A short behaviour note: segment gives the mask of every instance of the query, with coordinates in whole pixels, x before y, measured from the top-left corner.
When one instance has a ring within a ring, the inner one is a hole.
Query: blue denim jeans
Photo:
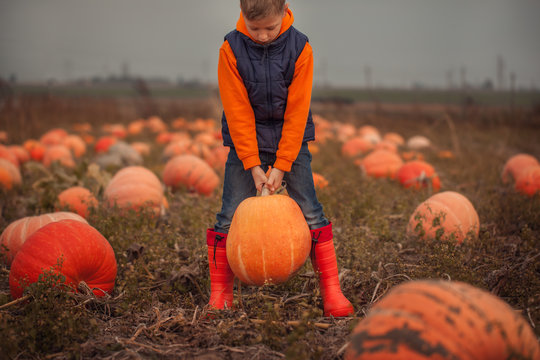
[[[290,172],[286,172],[283,177],[288,195],[297,202],[311,230],[329,225],[329,220],[325,217],[322,206],[317,198],[313,180],[311,165],[312,157],[306,142],[301,147],[297,158],[294,162]],[[246,171],[234,148],[231,148],[226,163],[223,190],[221,211],[216,216],[217,221],[214,226],[214,231],[224,233],[228,232],[234,213],[239,204],[245,199],[256,195],[256,190],[250,170]],[[260,152],[261,167],[266,172],[270,166],[274,164],[276,157],[275,153]]]

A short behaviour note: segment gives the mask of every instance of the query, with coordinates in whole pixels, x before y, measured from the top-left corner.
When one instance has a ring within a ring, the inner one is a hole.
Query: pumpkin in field
[[[328,180],[322,175],[318,173],[313,172],[312,174],[315,187],[321,189],[326,188],[328,185]]]
[[[68,134],[66,130],[61,128],[55,128],[49,130],[40,137],[40,143],[46,146],[55,145],[61,144],[63,140]]]
[[[44,226],[31,235],[23,245],[17,254],[12,264],[9,277],[9,282],[11,294],[14,299],[21,297],[26,286],[38,281],[40,275],[51,271],[65,278],[64,283],[77,291],[80,283],[84,281],[98,298],[113,290],[117,272],[117,264],[114,252],[106,238],[90,225],[76,220],[62,220]]]
[[[439,191],[441,185],[439,176],[435,171],[432,165],[424,161],[418,160],[413,160],[404,163],[397,172],[396,177],[402,186],[406,188],[412,188],[417,189],[429,187],[435,191]]]
[[[358,130],[358,135],[361,137],[365,138],[371,142],[372,144],[376,144],[381,141],[381,136],[379,130],[375,127],[371,125],[362,125]]]
[[[95,144],[94,145],[94,150],[96,154],[106,153],[112,145],[116,143],[118,140],[116,137],[112,136],[103,136],[99,138],[98,138]]]
[[[423,202],[415,209],[408,222],[407,231],[408,235],[415,235],[425,239],[434,239],[453,240],[461,244],[467,237],[477,238],[479,231],[479,217],[473,205],[466,197],[459,193],[451,191],[446,191],[432,196]]]
[[[11,145],[7,147],[15,156],[17,159],[20,166],[30,160],[30,153],[21,145]]]
[[[519,172],[515,184],[515,189],[521,193],[530,197],[534,196],[536,193],[540,192],[540,164],[536,165],[533,165],[526,168]]]
[[[23,217],[10,223],[4,230],[0,236],[0,252],[4,261],[9,266],[13,260],[13,259],[29,236],[42,227],[52,222],[68,219],[75,220],[87,223],[85,219],[76,213],[60,211],[34,216]]]
[[[53,145],[46,148],[42,160],[43,164],[48,167],[54,162],[59,162],[63,166],[70,168],[72,168],[76,165],[72,154],[68,147],[64,145],[60,144],[58,145]]]
[[[22,183],[22,179],[21,174],[19,168],[9,161],[0,157],[0,188],[3,188],[9,190],[16,186],[20,185]]]
[[[75,158],[79,158],[85,154],[86,152],[87,146],[85,142],[81,136],[72,134],[73,135],[68,135],[63,139],[62,144],[64,145],[71,150]]]
[[[18,158],[17,157],[7,146],[0,144],[0,159],[4,159],[12,163],[12,164],[18,168],[20,167],[20,163]]]
[[[522,170],[530,166],[536,165],[540,164],[538,160],[533,156],[529,154],[524,153],[520,153],[513,156],[509,158],[505,164],[501,175],[503,183],[506,184],[516,180]]]
[[[489,292],[463,282],[435,280],[416,280],[397,285],[372,307],[364,318],[353,329],[345,355],[345,360],[385,360],[389,359],[412,360],[445,359],[473,360],[540,359],[540,346],[532,329],[526,320],[509,305],[501,299]]]
[[[194,155],[187,154],[185,155],[178,155],[167,161],[163,171],[163,182],[174,189],[184,187],[188,189],[204,195],[210,195],[218,185],[220,180],[217,174],[210,166],[210,165],[200,158]]]
[[[251,285],[278,284],[286,281],[303,266],[310,252],[311,246],[311,233],[304,217],[297,203],[287,195],[272,195],[252,197],[246,199],[238,206],[231,223],[226,244],[227,259],[233,272],[243,283]]]
[[[344,142],[341,148],[341,153],[346,156],[351,157],[355,157],[363,154],[368,152],[373,149],[374,145],[368,138],[356,136],[349,139]]]
[[[395,152],[383,149],[379,149],[371,152],[358,163],[364,174],[371,177],[380,178],[386,177],[391,178],[395,178],[397,172],[404,162],[399,155]]]
[[[164,201],[164,196],[162,183],[152,171],[142,166],[128,166],[118,171],[107,185],[104,192],[104,198],[108,206],[112,207],[116,205],[121,209],[132,209],[137,211],[148,208],[152,210],[155,215],[161,214]]]
[[[405,141],[403,137],[399,134],[395,132],[387,132],[389,133],[385,133],[382,139],[383,140],[389,141],[394,143],[398,146],[403,146],[405,143]]]
[[[94,208],[98,206],[98,202],[94,195],[87,189],[83,187],[79,186],[75,186],[67,189],[61,192],[58,196],[58,206],[61,208],[66,208],[76,213],[85,218],[88,216],[89,208]]]

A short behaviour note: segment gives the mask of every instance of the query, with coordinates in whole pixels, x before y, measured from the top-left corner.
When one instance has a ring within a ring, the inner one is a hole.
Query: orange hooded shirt
[[[245,86],[237,68],[236,58],[227,40],[220,48],[218,66],[218,81],[220,94],[231,137],[236,151],[246,170],[261,164],[257,142],[255,124],[255,116]],[[288,172],[296,159],[301,146],[309,112],[313,79],[313,51],[308,41],[296,62],[293,80],[288,89],[288,95],[281,137],[276,154],[276,160],[272,167]],[[278,37],[292,25],[294,20],[292,12],[289,8],[282,22]],[[253,39],[249,34],[241,13],[235,29]]]

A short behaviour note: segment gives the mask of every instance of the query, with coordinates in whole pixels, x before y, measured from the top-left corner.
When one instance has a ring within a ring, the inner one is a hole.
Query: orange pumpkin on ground
[[[167,162],[163,171],[163,180],[166,185],[174,189],[185,187],[189,190],[205,195],[210,195],[218,185],[220,181],[218,176],[208,163],[196,156],[187,154],[188,155],[179,155],[174,157]]]
[[[87,146],[85,142],[81,136],[77,135],[68,135],[63,139],[62,144],[69,148],[72,152],[74,157],[76,158],[80,158],[82,156],[86,153]]]
[[[229,264],[233,272],[243,283],[251,285],[276,284],[283,283],[303,266],[311,250],[311,233],[304,217],[297,203],[287,195],[272,195],[252,197],[246,199],[238,206],[231,223],[226,244],[226,253]]]
[[[533,165],[540,165],[539,161],[533,156],[529,154],[521,153],[510,157],[505,164],[501,175],[503,183],[507,184],[508,183],[517,179],[521,171],[526,168]]]
[[[387,132],[389,133],[385,133],[383,137],[383,140],[389,141],[394,143],[398,146],[402,146],[405,144],[405,140],[404,139],[400,134],[393,132]]]
[[[21,174],[19,168],[14,165],[9,161],[0,157],[0,188],[3,188],[9,190],[16,186],[20,185],[22,183],[22,179]]]
[[[15,156],[17,158],[19,165],[23,164],[30,160],[30,153],[21,145],[12,145],[8,146],[8,148]]]
[[[351,157],[355,157],[366,153],[373,149],[374,145],[369,139],[359,136],[355,136],[345,141],[341,148],[341,153],[346,156]]]
[[[65,280],[59,280],[77,292],[80,283],[84,281],[97,297],[101,297],[113,290],[117,272],[117,263],[113,249],[105,237],[89,224],[74,220],[61,220],[42,227],[29,237],[20,250],[13,261],[10,272],[9,281],[11,294],[14,299],[21,297],[26,286],[36,282],[41,274],[50,271],[63,276]]]
[[[455,241],[459,244],[468,238],[477,239],[479,231],[479,217],[473,205],[466,197],[459,193],[451,191],[446,191],[432,196],[420,204],[415,210],[408,221],[407,234],[418,236],[423,239],[436,239],[451,240]]]
[[[67,189],[61,192],[58,196],[58,206],[61,208],[66,208],[76,213],[85,218],[88,216],[89,208],[94,208],[98,206],[98,202],[94,195],[87,189],[83,187],[79,186],[75,186]]]
[[[70,168],[75,167],[75,162],[72,154],[69,148],[64,145],[61,144],[57,145],[53,145],[46,148],[43,157],[42,161],[43,165],[49,167],[54,162],[59,162],[63,166]]]
[[[540,346],[532,329],[526,320],[509,305],[501,299],[487,291],[462,282],[435,280],[416,280],[397,285],[372,307],[364,318],[353,329],[345,355],[345,360],[385,360],[389,359],[404,360],[452,359],[467,360],[540,359]]]
[[[116,205],[121,209],[130,209],[138,211],[148,208],[152,210],[155,215],[161,214],[164,200],[163,186],[158,177],[150,170],[141,166],[128,166],[118,171],[107,185],[104,192],[104,198],[108,206],[112,207]]]
[[[40,137],[40,143],[46,146],[55,145],[61,144],[63,139],[68,135],[67,131],[61,128],[55,128],[50,130],[49,130]]]
[[[111,136],[103,136],[98,139],[94,145],[94,150],[96,154],[106,153],[112,145],[113,145],[119,140],[115,137]]]
[[[424,161],[418,160],[413,160],[404,163],[397,172],[396,176],[401,185],[407,188],[411,188],[417,189],[431,187],[435,192],[439,191],[441,186],[440,179],[433,166]]]
[[[521,170],[518,174],[515,184],[515,189],[521,193],[530,197],[534,196],[535,194],[540,192],[540,164],[536,165],[532,165]]]
[[[315,187],[321,189],[326,188],[328,185],[328,180],[322,175],[318,173],[313,172],[312,174]]]
[[[4,261],[9,266],[13,260],[13,259],[29,236],[42,227],[52,222],[68,219],[75,220],[87,223],[85,219],[79,215],[71,212],[60,211],[34,216],[29,216],[14,221],[6,227],[0,236],[0,252]]]
[[[381,136],[379,130],[375,127],[371,125],[362,125],[358,130],[358,135],[367,139],[372,143],[375,144],[381,141]]]
[[[362,159],[359,163],[363,173],[370,177],[381,178],[386,177],[394,179],[397,172],[404,162],[397,153],[383,149],[371,151],[364,159]]]
[[[20,167],[20,163],[18,158],[17,157],[7,146],[0,144],[0,159],[4,159],[10,162],[15,166],[18,168]]]

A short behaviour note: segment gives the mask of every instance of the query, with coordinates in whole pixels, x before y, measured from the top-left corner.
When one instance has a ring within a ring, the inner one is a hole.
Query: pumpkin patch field
[[[317,274],[310,260],[311,233],[301,217],[288,215],[297,205],[288,197],[286,184],[270,199],[254,199],[242,208],[226,247],[235,277],[233,308],[217,311],[208,307],[213,249],[207,247],[206,234],[220,208],[223,179],[228,150],[221,145],[220,121],[222,109],[217,96],[190,99],[45,95],[11,95],[0,102],[0,358],[13,359],[452,359],[540,359],[540,107],[515,107],[471,104],[457,105],[313,102],[312,108],[317,140],[309,144],[317,195],[332,226],[341,288],[354,307],[353,317],[325,318]],[[244,255],[260,243],[261,259]],[[263,265],[272,267],[273,275],[257,273]],[[233,240],[241,244],[233,250]]]

